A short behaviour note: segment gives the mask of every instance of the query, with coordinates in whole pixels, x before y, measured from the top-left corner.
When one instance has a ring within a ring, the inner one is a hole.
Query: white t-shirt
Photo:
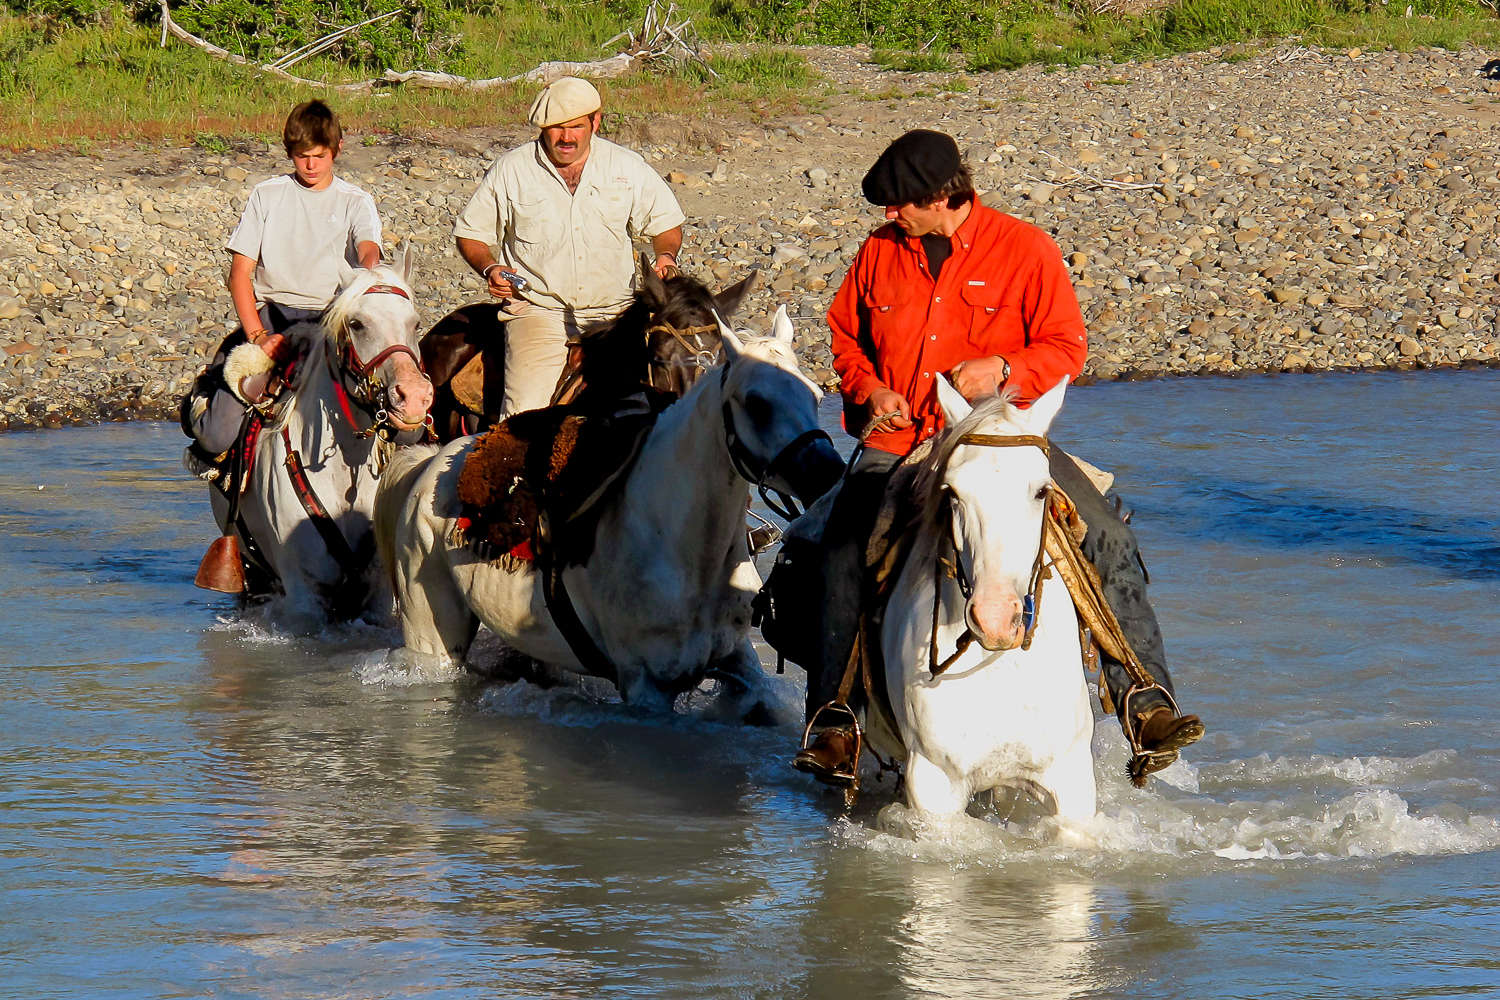
[[[454,226],[454,236],[476,240],[495,248],[502,265],[525,276],[532,285],[523,297],[537,306],[556,310],[569,309],[584,319],[613,317],[630,302],[636,274],[632,240],[637,237],[651,238],[683,224],[684,216],[665,180],[637,154],[595,135],[576,190],[571,193],[537,139],[504,153],[492,164]]]
[[[381,243],[382,231],[373,199],[360,188],[336,177],[322,190],[308,189],[289,174],[269,179],[255,186],[240,221],[225,248],[258,261],[253,281],[256,300],[307,309],[323,309],[334,299],[341,264],[359,265],[358,244],[365,242]]]

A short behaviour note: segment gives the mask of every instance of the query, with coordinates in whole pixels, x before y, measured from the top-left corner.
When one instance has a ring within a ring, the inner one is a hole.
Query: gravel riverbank
[[[645,154],[674,183],[690,220],[683,264],[723,283],[759,266],[764,281],[739,318],[760,327],[778,302],[797,316],[803,362],[823,382],[833,381],[821,316],[857,246],[881,218],[859,197],[858,180],[883,145],[909,127],[933,127],[957,135],[989,203],[1039,224],[1056,238],[1072,271],[1092,339],[1087,375],[1099,379],[1189,374],[1494,364],[1500,357],[1500,141],[1500,83],[1477,72],[1493,54],[1476,50],[1399,53],[1311,50],[1288,45],[1233,63],[1211,52],[1149,63],[989,74],[899,74],[870,67],[859,50],[806,50],[810,61],[840,90],[816,113],[781,120],[649,121],[612,136]],[[201,150],[111,151],[92,156],[6,154],[0,161],[0,429],[173,416],[177,398],[232,321],[222,248],[254,183],[286,168],[281,149],[258,144],[217,154]],[[527,136],[509,125],[488,132],[367,145],[350,135],[339,170],[375,195],[390,247],[408,238],[419,250],[418,300],[425,323],[483,295],[452,250],[451,223],[494,153]]]

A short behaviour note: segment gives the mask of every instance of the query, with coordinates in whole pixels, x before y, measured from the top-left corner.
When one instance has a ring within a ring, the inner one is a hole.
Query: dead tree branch
[[[286,68],[326,49],[359,28],[397,13],[393,11],[335,31],[268,64],[258,64],[187,32],[171,18],[166,0],[158,0],[163,26],[161,44],[164,48],[169,34],[212,55],[238,65],[250,67],[292,83],[347,93],[365,93],[377,88],[402,85],[466,92],[481,92],[514,84],[548,82],[564,76],[611,78],[622,76],[637,66],[662,59],[697,62],[712,77],[719,78],[704,57],[689,20],[671,23],[678,10],[673,2],[662,12],[658,0],[648,4],[639,34],[628,29],[605,43],[604,47],[627,37],[629,46],[609,58],[590,61],[547,61],[523,73],[505,77],[473,79],[453,74],[420,70],[399,71],[387,69],[379,78],[339,84],[293,76]]]

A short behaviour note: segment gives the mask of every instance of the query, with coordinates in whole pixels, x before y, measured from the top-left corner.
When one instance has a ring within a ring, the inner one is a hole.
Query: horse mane
[[[919,523],[926,526],[934,522],[944,508],[943,490],[948,464],[962,437],[999,417],[1007,423],[1014,423],[1013,401],[1016,397],[1015,391],[1008,387],[1000,393],[986,398],[975,404],[967,415],[947,427],[932,441],[929,453],[918,462],[908,493],[908,499],[919,512]]]
[[[405,279],[392,267],[383,264],[372,268],[354,268],[354,276],[348,285],[342,288],[323,314],[322,322],[325,333],[336,345],[342,346],[349,319],[355,310],[360,297],[376,284],[389,284],[400,288],[411,299],[412,289]]]

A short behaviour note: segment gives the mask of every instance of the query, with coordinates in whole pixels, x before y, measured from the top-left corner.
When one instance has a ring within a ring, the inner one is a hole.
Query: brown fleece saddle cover
[[[552,407],[515,414],[479,438],[466,459],[459,478],[458,495],[462,508],[458,539],[486,558],[530,561],[544,544],[554,559],[565,564],[585,562],[592,551],[594,528],[606,497],[613,493],[634,463],[661,409],[642,396],[623,401],[609,413],[582,413],[567,407]],[[538,538],[543,513],[549,530],[549,538]]]

